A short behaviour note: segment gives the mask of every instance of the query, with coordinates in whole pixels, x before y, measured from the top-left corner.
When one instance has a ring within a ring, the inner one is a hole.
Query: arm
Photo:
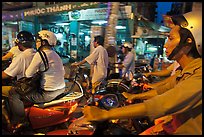
[[[6,79],[10,77],[12,76],[10,76],[3,71],[2,72],[2,79]]]
[[[125,96],[126,97],[128,102],[132,102],[131,101],[136,99],[140,99],[144,100],[149,99],[155,96],[163,93],[174,87],[174,84],[176,83],[172,82],[176,80],[174,80],[176,77],[176,75],[174,75],[172,76],[167,78],[162,81],[159,82],[154,84],[149,84],[149,85],[152,89],[146,92],[145,92],[138,94],[132,94],[124,92],[122,93],[124,97]]]
[[[174,63],[173,62],[170,66],[165,69],[164,69],[160,71],[151,72],[147,73],[145,73],[143,74],[147,77],[150,75],[162,77],[163,76],[170,76],[172,71],[173,71],[174,67]]]
[[[84,58],[82,61],[73,63],[72,62],[71,66],[79,66],[87,62]]]
[[[108,111],[103,109],[98,109],[100,108],[93,106],[95,107],[86,106],[83,111],[84,115],[88,121],[100,121],[112,119],[117,119],[137,117],[142,117],[146,116],[146,106],[142,103],[138,103],[140,104],[136,104],[123,107],[115,108]]]
[[[21,56],[20,56],[18,57],[17,57],[15,61],[12,61],[10,65],[2,72],[2,79],[8,78],[9,76],[12,77],[16,77],[17,76],[19,78],[25,75],[23,73],[23,69],[22,65],[18,65],[21,64],[23,64]]]
[[[138,94],[133,94],[125,92],[122,93],[125,98],[127,98],[127,101],[130,102],[136,99],[140,99],[144,100],[149,99],[159,94],[157,92],[155,89],[151,89],[153,90],[149,90],[149,91]]]
[[[3,59],[1,60],[7,60],[13,57],[13,53],[9,52],[1,58]]]
[[[150,99],[146,100],[142,103],[130,105],[123,107],[118,108],[114,108],[108,111],[95,107],[91,107],[89,106],[85,107],[83,112],[88,121],[99,121],[111,119],[124,118],[128,118],[135,117],[135,118],[147,116],[152,120],[159,117],[170,114],[175,113],[181,110],[184,111],[188,110],[186,109],[182,109],[188,107],[189,103],[196,98],[198,93],[203,91],[202,90],[202,72],[201,75],[195,75],[185,80],[181,81],[171,89],[164,93],[160,95],[153,97]]]
[[[163,85],[169,82],[172,76],[170,77],[169,77],[161,81],[151,84],[149,84],[150,87],[155,88]]]
[[[171,70],[165,69],[164,70],[152,72],[146,73],[143,74],[147,77],[150,75],[162,77],[163,76],[169,76],[171,74]]]
[[[98,57],[98,50],[96,47],[93,52],[88,56],[86,58],[79,62],[72,63],[71,66],[79,66],[87,62],[90,64],[92,64],[94,61],[95,63],[95,61]]]
[[[30,64],[26,70],[25,73],[26,77],[32,77],[34,73],[35,73],[39,70],[41,62],[42,64],[43,62],[38,52],[34,55],[34,56]]]

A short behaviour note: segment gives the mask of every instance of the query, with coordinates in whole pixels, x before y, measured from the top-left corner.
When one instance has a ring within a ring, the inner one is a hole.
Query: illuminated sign
[[[80,9],[87,8],[94,6],[96,6],[100,3],[98,2],[71,2],[68,3],[66,2],[59,4],[52,5],[54,6],[49,6],[41,8],[40,7],[38,8],[26,10],[24,10],[24,14],[25,18],[27,16],[44,15],[47,14],[60,12],[64,11],[68,11]]]
[[[77,10],[72,12],[71,13],[71,17],[74,19],[79,19],[81,17],[81,13]]]
[[[71,20],[95,20],[106,19],[107,17],[108,8],[94,8],[96,9],[91,9],[81,10],[77,11],[80,16],[78,19],[72,17],[74,16],[72,16],[73,12],[72,11],[68,12],[69,16],[70,21]],[[120,7],[120,10],[118,14],[119,15],[119,19],[125,19],[130,18],[131,12],[131,6],[123,6],[125,7]]]
[[[99,2],[62,2],[64,3],[56,4],[55,4],[51,6],[40,7],[28,9],[16,11],[14,12],[3,12],[2,15],[2,21],[13,21],[25,19],[23,18],[25,17],[40,15],[45,15],[60,12],[66,11],[70,11],[80,9],[98,7],[98,5],[101,3]]]

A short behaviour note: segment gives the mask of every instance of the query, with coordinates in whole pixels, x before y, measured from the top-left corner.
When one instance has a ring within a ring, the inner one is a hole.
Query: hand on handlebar
[[[101,109],[95,106],[85,106],[83,110],[84,116],[85,117],[87,121],[102,121],[106,120],[106,116],[107,110]]]
[[[75,67],[79,66],[78,62],[75,62],[71,64],[71,67]]]
[[[128,99],[126,100],[128,103],[132,103],[133,100],[138,98],[135,98],[135,95],[137,94],[126,93],[128,92],[123,92],[122,95],[126,98]]]
[[[152,74],[150,73],[144,73],[142,74],[146,77],[148,77]]]

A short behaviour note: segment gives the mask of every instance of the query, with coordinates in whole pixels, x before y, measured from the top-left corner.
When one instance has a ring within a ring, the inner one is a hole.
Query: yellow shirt
[[[174,130],[172,134],[190,134],[197,135],[202,134],[202,110],[200,109],[202,104],[202,59],[198,58],[189,63],[184,69],[177,74],[170,80],[164,85],[159,87],[157,90],[159,95],[152,98],[148,100],[145,100],[144,102],[147,108],[147,113],[148,115],[152,120],[166,115],[171,115],[175,118],[178,123],[180,119],[181,125],[180,124],[179,127]]]

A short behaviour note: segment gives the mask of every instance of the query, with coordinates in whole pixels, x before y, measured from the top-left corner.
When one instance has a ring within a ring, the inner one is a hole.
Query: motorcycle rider
[[[174,25],[169,33],[168,40],[165,45],[166,50],[166,54],[170,60],[175,60],[179,63],[182,68],[180,74],[174,77],[163,86],[161,86],[155,90],[150,90],[149,93],[152,98],[146,100],[142,103],[135,104],[123,107],[115,108],[108,111],[98,108],[94,106],[86,106],[83,111],[86,118],[90,121],[100,121],[110,119],[127,118],[131,118],[147,116],[153,120],[160,117],[167,116],[165,120],[159,126],[148,129],[148,134],[183,134],[202,135],[202,57],[201,59],[202,51],[202,11],[193,11],[182,15],[174,16],[172,18]]]
[[[2,61],[12,59],[12,60],[16,58],[15,57],[21,53],[23,51],[20,51],[17,45],[17,41],[19,40],[15,39],[14,44],[15,42],[15,46],[11,47],[11,48],[6,55],[2,56]]]
[[[135,71],[135,58],[136,54],[135,56],[133,50],[132,52],[133,45],[129,42],[124,42],[122,45],[122,51],[124,55],[124,61],[123,59],[122,64],[118,64],[118,68],[122,68],[122,73],[121,77],[125,77],[125,73],[126,74],[130,72],[132,72],[133,75]]]
[[[145,73],[142,74],[145,75],[147,77],[151,75],[153,76],[157,76],[161,77],[170,76],[171,74],[171,76],[175,74],[176,69],[179,68],[180,65],[179,64],[177,61],[174,61],[172,64],[165,69],[158,71],[151,72]]]
[[[50,31],[44,30],[41,31],[39,31],[36,40],[36,46],[37,50],[43,50],[46,54],[48,61],[49,68],[47,71],[43,72],[43,76],[41,82],[41,84],[42,94],[36,91],[29,92],[29,93],[24,96],[20,96],[16,91],[12,90],[9,93],[9,104],[12,114],[12,118],[14,126],[14,129],[20,129],[24,127],[29,125],[29,123],[27,117],[25,116],[24,105],[21,99],[23,99],[29,102],[35,103],[39,103],[48,102],[52,100],[60,94],[64,92],[65,88],[65,84],[64,77],[65,72],[62,61],[58,54],[52,48],[56,45],[57,39],[54,33]],[[34,56],[32,61],[28,67],[25,72],[26,77],[32,77],[34,73],[35,73],[40,69],[44,70],[44,64],[41,58],[39,53],[37,52]]]
[[[174,77],[174,74],[175,76],[177,72],[179,74],[182,68],[181,68],[179,63],[177,61],[173,61],[175,62],[168,67],[167,68],[160,71],[151,72],[147,73],[143,73],[143,75],[145,75],[147,77],[151,75],[152,76],[157,76],[161,77],[170,76],[166,78],[161,80],[161,81],[154,83],[148,83],[150,84],[146,85],[146,88],[155,88],[161,86],[167,82],[172,78],[170,77]]]
[[[30,64],[33,57],[35,53],[35,51],[33,47],[34,42],[34,38],[32,34],[30,32],[26,31],[20,31],[17,35],[15,43],[17,44],[17,46],[19,49],[23,54],[21,54],[15,58],[9,66],[9,67],[2,71],[2,79],[7,79],[11,77],[17,77],[17,79],[18,79],[25,76],[25,73],[26,69],[29,65]],[[12,86],[2,86],[2,95],[8,97],[8,93],[10,89],[11,91]]]
[[[132,51],[133,45],[129,42],[125,42],[122,47],[122,51],[124,55],[125,53],[125,57],[122,63],[123,68],[122,69],[122,77],[124,77],[124,75],[130,71],[134,74],[135,70],[135,56]]]
[[[92,81],[91,79],[92,85],[92,93],[96,92],[94,91],[95,87],[103,80],[107,77],[108,59],[108,54],[105,48],[103,47],[104,43],[104,38],[101,36],[95,36],[94,39],[94,48],[95,48],[91,54],[81,61],[79,62],[72,63],[71,66],[79,66],[87,62],[91,65],[92,63],[94,68],[93,67]]]

